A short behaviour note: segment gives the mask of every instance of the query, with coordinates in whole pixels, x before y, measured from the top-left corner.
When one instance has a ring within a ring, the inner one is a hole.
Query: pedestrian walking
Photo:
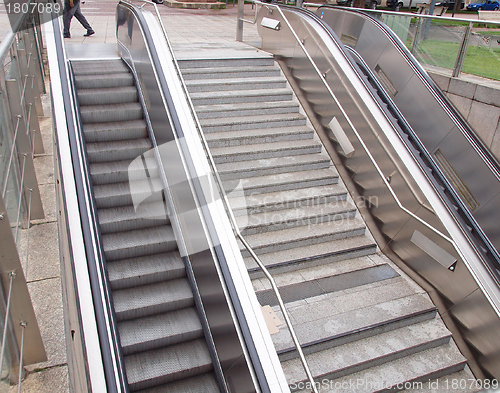
[[[80,4],[80,0],[65,0],[65,3],[63,13],[63,25],[64,27],[63,32],[64,38],[70,38],[70,28],[71,20],[74,16],[82,25],[87,31],[84,35],[86,37],[96,34],[84,16],[81,11]]]

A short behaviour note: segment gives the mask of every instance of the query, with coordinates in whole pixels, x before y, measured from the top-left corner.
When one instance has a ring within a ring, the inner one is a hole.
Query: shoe
[[[96,33],[92,30],[88,30],[86,34],[84,34],[84,37],[88,37]]]
[[[70,38],[72,37],[68,34],[64,34],[63,37],[66,38]]]

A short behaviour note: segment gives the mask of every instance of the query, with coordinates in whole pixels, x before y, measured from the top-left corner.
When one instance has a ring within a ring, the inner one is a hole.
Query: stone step
[[[252,66],[218,67],[203,67],[187,69],[182,69],[182,75],[185,80],[200,80],[229,78],[227,79],[238,78],[271,77],[279,76],[281,73],[280,69],[274,65],[262,66],[258,67]]]
[[[81,89],[78,90],[77,94],[79,105],[83,106],[88,105],[96,105],[117,104],[134,102],[138,102],[138,96],[136,86],[123,86],[125,87],[103,88]]]
[[[102,235],[102,242],[105,256],[107,261],[121,260],[131,258],[172,251],[177,249],[177,245],[173,231],[170,226],[160,226],[156,227],[146,228],[124,232],[105,234]]]
[[[296,248],[259,255],[259,259],[273,275],[327,264],[347,259],[359,257],[372,254],[376,252],[377,248],[376,244],[366,236],[357,236],[349,238],[331,241],[312,245],[306,248]],[[244,261],[251,278],[256,278],[263,277],[263,274],[255,261],[250,257],[246,257]]]
[[[100,123],[90,123],[82,125],[86,142],[90,143],[93,142],[99,142],[114,141],[130,139],[139,139],[148,137],[145,120],[142,119],[138,120],[123,121]]]
[[[207,345],[203,339],[198,339],[171,346],[131,355],[124,357],[125,365],[129,387],[131,391],[136,391],[179,380],[195,376],[212,371],[213,367]]]
[[[135,353],[141,352],[196,339],[203,337],[203,332],[200,320],[195,306],[183,309],[133,320],[120,322],[118,326],[122,351],[125,356]]]
[[[185,267],[178,251],[166,252],[168,253],[153,254],[141,257],[112,261],[107,262],[108,279],[113,290],[134,287],[185,277]]]
[[[350,202],[341,200],[330,204],[326,204],[307,206],[303,206],[299,208],[285,209],[276,211],[253,214],[249,216],[237,216],[236,220],[241,231],[244,236],[262,233],[267,233],[289,228],[304,227],[303,230],[310,230],[311,226],[315,224],[340,220],[354,219],[356,212],[356,208]]]
[[[260,144],[212,148],[210,149],[213,157],[216,164],[222,163],[246,161],[251,160],[257,160],[281,157],[287,157],[299,155],[320,153],[323,146],[314,140],[299,140],[297,141],[286,141]]]
[[[151,149],[151,142],[147,137],[142,139],[134,139],[114,141],[87,143],[86,145],[87,149],[87,155],[90,163],[105,162],[130,160],[131,161],[147,151]]]
[[[268,143],[295,140],[299,140],[312,139],[314,134],[313,130],[305,126],[300,126],[298,127],[269,128],[263,129],[247,129],[235,131],[212,132],[205,134],[209,147],[223,147]]]
[[[133,204],[154,202],[159,200],[163,200],[163,184],[159,178],[149,178],[151,179],[138,180],[131,183],[127,182],[97,185],[94,186],[94,197],[97,209],[131,205]],[[131,191],[134,196],[132,197]]]
[[[240,196],[232,198],[228,192],[230,205],[235,216],[255,214],[278,211],[285,209],[298,208],[323,204],[328,204],[347,199],[347,192],[342,185],[335,184],[323,186],[302,188],[294,190],[280,191],[270,193],[247,195],[249,196]]]
[[[395,271],[388,269],[386,264],[360,270],[318,280],[280,287],[280,294],[289,305],[291,315],[298,320],[293,326],[304,352],[308,354],[335,347],[410,325],[432,319],[436,325],[444,327],[441,321],[435,321],[437,311],[428,298],[420,294],[411,294],[403,296],[395,291],[402,288],[400,280],[394,278]],[[288,360],[298,357],[286,325],[281,325],[279,333],[272,335],[273,342],[281,360]],[[341,299],[349,301],[354,296],[362,296],[363,287],[369,292],[382,294],[384,298],[373,300],[377,303],[340,313],[336,312],[336,302]],[[259,303],[272,305],[276,303],[274,294],[266,292],[257,293]],[[276,306],[272,306],[279,320],[283,321],[282,313]],[[294,294],[295,290],[303,293]],[[307,318],[311,319],[307,322],[303,322]],[[305,303],[309,308],[304,307]]]
[[[274,58],[271,56],[263,56],[259,57],[251,56],[246,57],[218,58],[203,58],[201,57],[197,59],[182,59],[177,61],[182,71],[199,68],[214,68],[223,69],[237,67],[250,67],[255,68],[275,66]]]
[[[285,229],[268,233],[268,232],[245,236],[245,239],[257,255],[273,252],[282,251],[299,247],[307,247],[313,244],[317,244],[334,240],[344,239],[350,237],[364,235],[366,227],[363,221],[356,218],[348,220],[331,221],[312,225],[306,231],[301,227],[297,227]],[[250,255],[246,249],[241,245],[242,257],[249,257]]]
[[[195,106],[204,105],[213,105],[221,104],[242,103],[267,102],[282,101],[291,100],[293,95],[289,89],[266,89],[254,90],[249,90],[227,91],[206,92],[191,93],[190,96],[192,101]]]
[[[354,379],[364,371],[365,379],[359,382],[373,383],[365,389],[355,385],[355,392],[368,392],[381,391],[394,385],[394,381],[403,381],[408,380],[405,370],[410,370],[421,377],[437,374],[436,370],[456,371],[464,366],[465,360],[457,350],[451,357],[449,351],[455,345],[450,339],[451,333],[435,320],[421,322],[419,328],[412,326],[407,326],[355,342],[313,353],[306,356],[314,378],[319,381],[326,380],[337,381],[342,377]],[[304,380],[302,367],[298,359],[281,362],[292,391],[295,384]],[[380,384],[380,388],[373,388],[376,381]],[[374,371],[385,369],[385,373]],[[442,359],[434,359],[439,355]],[[437,366],[441,363],[447,366]],[[321,391],[336,391],[327,389]]]
[[[113,299],[116,317],[119,322],[139,318],[155,315],[161,313],[182,309],[194,306],[194,301],[190,286],[187,278],[181,278],[173,280],[147,285],[113,291]]]
[[[240,103],[210,105],[198,105],[196,108],[196,112],[199,119],[217,118],[262,115],[290,113],[298,112],[300,106],[296,102],[289,100],[287,101]]]
[[[228,180],[241,179],[249,177],[261,176],[289,172],[322,169],[331,167],[330,159],[326,156],[321,154],[308,154],[295,156],[274,158],[263,159],[252,161],[233,162],[224,164],[218,164],[217,169],[222,180]]]
[[[281,191],[295,190],[303,188],[337,184],[338,182],[338,173],[332,168],[326,168],[313,171],[301,171],[253,177],[241,179],[238,182],[246,196]],[[223,183],[225,191],[229,192],[234,189],[236,180],[230,180]]]
[[[83,124],[92,123],[117,122],[122,121],[139,120],[143,118],[143,114],[141,104],[137,102],[132,103],[111,104],[103,105],[89,105],[80,107],[80,114]]]
[[[277,128],[284,127],[298,127],[306,125],[306,117],[299,113],[287,113],[283,114],[278,114],[236,117],[218,118],[204,119],[200,120],[203,131],[206,134],[213,132],[218,132],[237,131],[253,129]]]
[[[190,93],[204,92],[225,91],[247,90],[276,89],[286,88],[286,79],[281,76],[276,77],[257,77],[233,78],[197,80],[187,80],[186,85]]]
[[[139,205],[137,209],[132,205],[116,207],[104,209],[98,209],[97,215],[101,234],[115,233],[162,225],[168,225],[170,221],[166,214],[167,210],[165,203],[162,201],[158,201],[151,203],[146,203]]]

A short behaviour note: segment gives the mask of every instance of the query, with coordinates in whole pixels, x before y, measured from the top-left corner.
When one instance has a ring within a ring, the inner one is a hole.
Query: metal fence
[[[0,44],[0,243],[0,332],[2,339],[0,351],[1,380],[8,379],[11,384],[21,381],[24,376],[23,365],[36,363],[46,360],[46,356],[25,278],[25,271],[28,265],[30,220],[44,218],[44,214],[33,161],[34,155],[44,152],[39,126],[38,116],[43,114],[40,95],[44,90],[42,51],[42,41],[39,23],[32,16],[21,18]],[[21,248],[21,229],[25,229],[23,233],[23,247]],[[20,266],[23,259],[25,266]]]

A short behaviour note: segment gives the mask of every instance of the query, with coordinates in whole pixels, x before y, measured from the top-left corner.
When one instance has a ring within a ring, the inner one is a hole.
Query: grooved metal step
[[[124,355],[151,350],[160,347],[177,344],[184,341],[188,341],[198,339],[203,337],[203,332],[197,311],[194,307],[191,307],[173,311],[167,313],[121,322],[119,325],[119,331],[121,344]]]
[[[108,277],[112,289],[122,289],[181,278],[186,276],[185,267],[177,250],[166,253],[155,254],[134,258],[112,261],[107,262]]]
[[[213,367],[206,344],[204,340],[199,339],[171,346],[131,355],[125,357],[125,364],[129,386],[131,391],[136,391],[154,386],[179,380],[185,378],[212,371]]]
[[[124,356],[129,391],[147,389],[165,392],[191,387],[193,392],[201,391],[212,392],[218,391],[218,384],[213,371],[213,367],[184,263],[177,248],[177,244],[164,201],[163,187],[155,157],[150,153],[151,145],[133,77],[124,61],[80,61],[72,63],[76,84],[88,160],[108,280],[112,293],[114,312],[117,318],[121,349]]]
[[[116,316],[118,321],[130,320],[153,315],[160,313],[177,310],[194,306],[194,301],[190,286],[187,278],[178,278],[170,281],[117,290],[113,292],[113,298]]]
[[[176,393],[180,392],[199,393],[221,393],[214,373],[212,372],[207,373],[166,384],[154,388],[142,390],[141,393]]]

